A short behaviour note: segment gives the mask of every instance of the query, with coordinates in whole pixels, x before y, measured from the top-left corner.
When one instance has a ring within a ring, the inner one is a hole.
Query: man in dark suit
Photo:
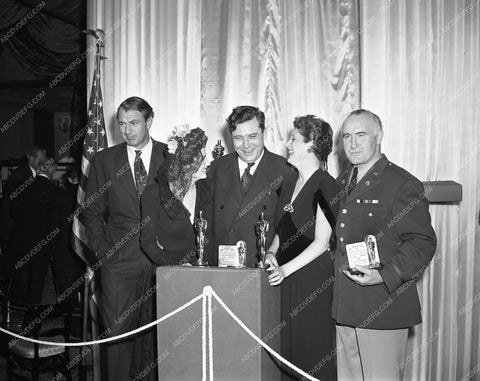
[[[38,164],[46,159],[46,152],[44,148],[35,146],[28,151],[26,156],[27,162],[13,171],[7,180],[1,204],[0,221],[0,247],[2,255],[5,256],[8,248],[8,241],[12,227],[12,221],[10,208],[12,200],[26,188],[34,179],[37,173]]]
[[[130,97],[120,104],[117,113],[117,118],[121,133],[126,142],[97,153],[92,160],[85,198],[87,205],[82,217],[91,249],[102,263],[101,270],[102,299],[101,310],[105,328],[111,330],[110,335],[114,336],[137,328],[138,317],[133,304],[142,296],[143,279],[147,276],[152,263],[140,249],[139,232],[146,222],[141,220],[140,196],[146,186],[153,183],[159,167],[166,157],[167,146],[150,138],[149,132],[154,116],[151,106],[140,97]],[[108,375],[109,380],[128,380],[133,350],[134,339],[129,338],[111,343],[106,347]]]
[[[251,267],[258,263],[257,248],[257,239],[254,227],[263,211],[265,218],[271,225],[266,237],[266,249],[270,246],[275,234],[273,224],[278,198],[277,192],[284,178],[291,170],[284,158],[269,151],[264,147],[264,140],[265,118],[264,113],[254,106],[237,106],[227,120],[228,127],[231,133],[236,152],[227,155],[212,162],[207,175],[213,180],[214,190],[213,223],[214,251],[218,250],[218,245],[235,245],[240,239],[247,243],[246,267]],[[217,255],[214,255],[213,264],[217,265]]]
[[[369,111],[361,109],[352,112],[343,123],[342,134],[345,153],[352,165],[337,178],[342,190],[332,202],[340,202],[340,210],[336,226],[337,248],[335,254],[336,276],[334,286],[333,315],[337,324],[337,367],[339,380],[401,380],[403,376],[402,363],[405,359],[408,332],[408,328],[421,322],[420,305],[415,282],[423,273],[433,256],[436,248],[436,237],[432,227],[427,201],[422,183],[407,171],[390,162],[381,152],[381,143],[383,136],[383,128],[379,117]],[[346,245],[364,241],[369,234],[376,237],[378,253],[383,267],[376,269],[361,265],[349,270]]]
[[[14,295],[23,296],[25,303],[29,305],[41,303],[44,284],[52,251],[52,245],[57,234],[57,229],[53,227],[51,218],[54,200],[58,190],[51,180],[56,169],[56,165],[54,159],[44,159],[39,162],[37,168],[37,175],[31,183],[11,201],[11,209],[13,220],[13,225],[9,242],[8,258],[14,281],[12,285]],[[16,293],[20,287],[24,292]]]
[[[78,169],[72,167],[67,170],[64,187],[58,193],[53,206],[52,217],[53,226],[59,229],[55,242],[55,246],[53,252],[53,270],[57,291],[57,297],[65,293],[69,298],[76,299],[77,293],[75,292],[69,293],[69,289],[85,272],[85,262],[77,255],[72,246],[72,225],[73,221],[72,214],[75,210],[79,183]]]

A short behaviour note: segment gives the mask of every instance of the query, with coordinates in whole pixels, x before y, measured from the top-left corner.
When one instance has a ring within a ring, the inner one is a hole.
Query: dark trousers
[[[101,311],[106,331],[109,331],[108,336],[112,337],[132,330],[138,328],[139,320],[139,312],[135,304],[140,302],[142,299],[144,284],[144,280],[148,275],[150,264],[146,263],[135,267],[108,263],[102,267],[101,273],[102,295],[102,299]],[[107,368],[107,380],[116,381],[128,381],[132,379],[129,376],[132,362],[135,336],[130,336],[127,338],[105,344],[105,349]]]

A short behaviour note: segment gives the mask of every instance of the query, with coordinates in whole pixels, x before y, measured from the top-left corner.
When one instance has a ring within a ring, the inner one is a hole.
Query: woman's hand
[[[268,251],[265,258],[265,263],[267,266],[266,271],[273,271],[277,266],[278,268],[278,263],[276,258],[273,252],[272,251]]]
[[[275,286],[281,283],[285,277],[285,275],[282,270],[279,266],[276,258],[273,252],[269,251],[266,256],[265,260],[265,264],[267,265],[266,271],[270,273],[268,279],[271,286]]]
[[[271,286],[276,286],[282,283],[283,281],[286,277],[284,272],[281,266],[280,267],[276,266],[273,270],[269,276],[268,279]],[[269,270],[267,269],[267,271],[271,271]]]

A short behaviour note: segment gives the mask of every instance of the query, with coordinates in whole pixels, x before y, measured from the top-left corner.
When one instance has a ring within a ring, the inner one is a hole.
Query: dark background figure
[[[73,215],[75,211],[79,181],[78,169],[71,167],[67,169],[66,178],[63,188],[59,190],[53,206],[52,219],[53,226],[59,229],[55,242],[53,253],[53,272],[56,285],[57,297],[66,292],[72,284],[82,276],[86,269],[85,264],[81,258],[77,255],[72,246],[72,231]],[[77,293],[68,293],[69,297],[75,298]]]
[[[282,185],[275,222],[276,235],[266,257],[267,268],[270,272],[269,281],[272,286],[281,285],[281,319],[286,323],[281,332],[281,347],[282,355],[306,372],[321,380],[336,380],[335,360],[330,357],[334,350],[335,325],[331,315],[331,308],[333,296],[333,263],[331,251],[335,243],[333,232],[338,211],[338,205],[332,201],[338,193],[338,187],[335,180],[327,171],[327,158],[332,150],[333,140],[333,131],[328,123],[312,115],[295,118],[293,131],[287,145],[288,153],[288,162],[299,170],[285,179]],[[282,380],[298,380],[301,376],[287,367],[282,375]]]
[[[106,330],[110,329],[110,335],[115,336],[138,328],[139,314],[132,306],[142,297],[145,278],[151,275],[152,262],[140,248],[140,230],[144,227],[141,219],[140,198],[145,186],[152,184],[160,166],[167,154],[167,146],[150,138],[149,132],[154,116],[152,107],[140,97],[130,97],[121,103],[117,111],[117,118],[121,134],[126,142],[108,148],[97,153],[92,160],[86,191],[85,200],[91,200],[81,217],[85,226],[90,248],[100,262],[102,295],[100,309]],[[106,355],[107,379],[114,381],[130,380],[129,374],[132,360],[135,339],[130,337],[106,345]]]
[[[266,219],[273,227],[273,223],[278,197],[277,191],[283,180],[292,170],[287,164],[286,159],[267,150],[264,146],[265,114],[255,106],[237,106],[226,120],[231,134],[236,152],[224,156],[213,161],[208,171],[208,177],[213,180],[214,190],[213,221],[214,250],[215,254],[213,265],[217,265],[217,255],[218,245],[234,245],[240,240],[246,241],[247,247],[246,267],[253,267],[258,263],[257,248],[257,238],[255,232],[255,225],[263,211]],[[275,232],[271,228],[266,237],[266,247],[270,246]]]
[[[33,181],[12,199],[10,208],[13,219],[13,224],[9,242],[7,261],[11,276],[13,280],[12,287],[12,295],[17,297],[28,305],[41,303],[43,290],[55,237],[58,231],[52,226],[52,213],[54,200],[58,191],[57,187],[51,180],[56,169],[55,161],[50,158],[38,162],[37,174]]]
[[[45,160],[46,156],[45,148],[34,146],[26,153],[26,163],[14,170],[10,175],[5,185],[5,190],[1,201],[0,212],[0,246],[2,257],[2,262],[5,263],[6,254],[8,249],[8,241],[10,236],[13,223],[10,210],[12,198],[31,182],[35,178],[39,162]]]

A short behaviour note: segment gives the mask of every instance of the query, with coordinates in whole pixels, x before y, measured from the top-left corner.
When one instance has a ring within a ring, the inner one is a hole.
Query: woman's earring
[[[307,149],[307,152],[310,153],[313,151],[314,147],[313,145]]]

